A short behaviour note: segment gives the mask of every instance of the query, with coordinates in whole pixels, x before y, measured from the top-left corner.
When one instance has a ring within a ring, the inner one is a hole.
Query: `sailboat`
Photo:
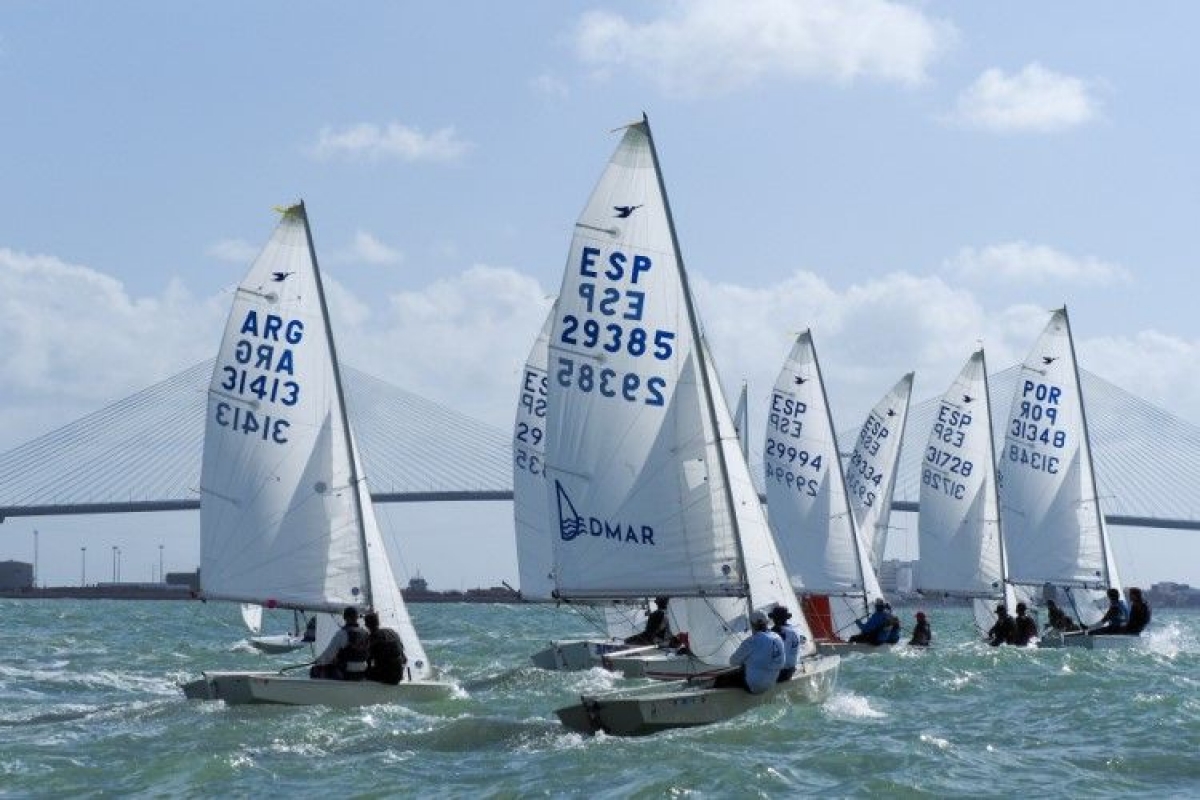
[[[857,632],[854,621],[869,615],[873,602],[883,596],[851,508],[831,414],[811,332],[805,330],[797,338],[775,384],[768,411],[764,458],[766,489],[770,524],[785,559],[794,589],[802,595],[805,617],[823,648],[878,650],[875,645],[849,646],[849,634]]]
[[[201,478],[201,595],[213,599],[320,613],[317,643],[328,642],[335,631],[335,616],[348,606],[376,611],[382,627],[398,632],[408,657],[411,679],[394,686],[368,681],[317,680],[283,671],[209,672],[182,687],[189,698],[225,700],[229,704],[252,703],[352,706],[446,697],[454,687],[431,679],[431,665],[405,608],[381,537],[346,410],[343,387],[323,289],[304,204],[285,208],[273,235],[237,289],[209,388]]]
[[[302,612],[293,609],[293,628],[291,632],[276,634],[263,634],[264,608],[256,603],[242,603],[240,607],[241,616],[247,629],[252,635],[247,639],[251,647],[267,654],[281,654],[294,651],[314,641],[313,636],[305,636],[309,623],[315,623],[316,617],[307,618],[306,624],[301,626]]]
[[[1004,519],[1010,581],[1054,602],[1085,627],[1097,624],[1107,607],[1106,589],[1122,589],[1098,495],[1084,402],[1066,307],[1054,311],[1047,325],[1020,369],[1010,411],[1005,423],[1004,448],[999,459],[1001,515]],[[1076,646],[1091,648],[1124,647],[1139,641],[1139,636],[1093,636],[1081,635],[1042,635],[1039,647]]]
[[[578,703],[556,710],[564,725],[579,732],[635,735],[720,721],[779,697],[821,700],[833,690],[839,659],[816,654],[758,500],[709,351],[704,343],[680,253],[648,120],[629,125],[575,226],[550,341],[546,465],[555,524],[555,578],[558,595],[565,598],[638,598],[655,594],[686,601],[688,648],[698,661],[726,666],[730,655],[747,635],[749,612],[781,605],[791,611],[807,641],[795,677],[757,696],[740,689],[715,688],[708,677],[581,697]]]
[[[847,490],[857,529],[862,538],[873,570],[878,574],[881,567],[886,546],[891,507],[903,437],[906,425],[914,375],[911,371],[903,376],[869,413],[861,428],[855,447],[845,469]]]
[[[532,601],[556,601],[553,571],[553,542],[547,504],[547,487],[545,475],[545,420],[548,385],[547,368],[551,330],[555,312],[552,307],[534,343],[522,373],[513,432],[513,496],[518,568],[522,598]],[[612,601],[572,605],[581,615],[606,632],[603,638],[555,640],[530,658],[534,665],[547,670],[580,670],[604,666],[605,655],[630,650],[623,640],[635,630],[635,608]]]
[[[1007,565],[998,499],[990,398],[983,348],[972,354],[939,403],[922,462],[918,530],[919,552],[918,589],[924,594],[971,598],[977,627],[981,632],[989,629],[995,620],[993,609],[1001,603],[1012,613],[1018,598],[1015,587],[1007,581]]]

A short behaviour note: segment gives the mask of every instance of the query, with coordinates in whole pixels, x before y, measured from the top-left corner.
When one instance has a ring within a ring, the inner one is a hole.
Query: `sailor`
[[[347,607],[343,613],[344,624],[334,635],[325,649],[316,659],[310,673],[310,677],[359,681],[364,679],[367,667],[369,649],[368,644],[369,634],[358,625],[358,610],[353,607]]]
[[[848,641],[855,643],[864,643],[873,645],[880,644],[887,631],[887,626],[889,619],[885,601],[881,598],[877,598],[874,602],[874,612],[864,620],[855,620],[855,624],[859,627],[860,633],[851,636]]]
[[[312,643],[316,641],[317,617],[314,615],[307,620],[304,632],[301,641],[304,643]]]
[[[885,604],[884,608],[887,615],[887,620],[883,629],[878,638],[878,642],[882,644],[895,644],[899,643],[901,636],[901,623],[899,618],[894,612],[890,604]]]
[[[1016,606],[1016,616],[1014,622],[1014,632],[1010,643],[1019,646],[1029,645],[1038,635],[1038,627],[1036,621],[1031,617],[1027,615],[1027,605],[1023,602],[1019,602]]]
[[[401,639],[397,632],[389,628],[380,628],[378,615],[373,611],[364,615],[364,623],[369,634],[369,659],[365,677],[370,680],[393,685],[400,683],[403,679],[404,667],[407,661]]]
[[[995,610],[997,621],[987,633],[988,645],[995,646],[1011,643],[1015,633],[1014,619],[1009,615],[1005,604],[998,604]]]
[[[768,617],[761,611],[755,610],[750,615],[752,635],[743,641],[730,657],[730,664],[738,669],[718,676],[714,682],[714,688],[742,688],[753,694],[762,694],[778,681],[779,675],[785,664],[784,643],[779,636],[768,629]]]
[[[780,637],[784,646],[784,665],[778,676],[778,682],[783,682],[791,679],[794,674],[798,661],[803,638],[788,621],[793,616],[784,606],[776,605],[769,613],[770,618],[774,623],[770,630]]]
[[[923,647],[930,646],[932,637],[931,627],[924,612],[918,611],[915,616],[916,620],[910,640],[908,645]]]
[[[1053,599],[1046,599],[1048,619],[1048,627],[1053,628],[1064,633],[1078,630],[1079,626],[1065,613],[1062,610]]]
[[[667,616],[668,597],[660,596],[655,598],[655,610],[649,613],[644,630],[625,639],[625,644],[638,645],[666,645],[672,640],[670,625]]]
[[[1151,621],[1151,610],[1149,604],[1145,601],[1141,588],[1131,587],[1128,591],[1130,602],[1128,621],[1125,627],[1125,633],[1138,636]]]
[[[1109,601],[1109,606],[1097,627],[1087,631],[1089,635],[1103,635],[1120,634],[1125,632],[1125,627],[1128,621],[1129,611],[1116,588],[1108,588],[1107,593]]]

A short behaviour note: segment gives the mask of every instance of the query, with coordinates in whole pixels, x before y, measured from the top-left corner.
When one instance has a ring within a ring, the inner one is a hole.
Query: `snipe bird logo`
[[[614,206],[613,208],[617,213],[615,218],[624,219],[630,217],[635,210],[643,206],[639,205],[634,205]]]

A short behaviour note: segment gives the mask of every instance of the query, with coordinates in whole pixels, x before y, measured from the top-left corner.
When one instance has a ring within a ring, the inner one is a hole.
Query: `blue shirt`
[[[794,669],[797,665],[801,646],[801,637],[792,625],[785,623],[780,626],[780,630],[777,635],[781,637],[784,647],[784,668]]]
[[[730,657],[730,664],[736,666],[744,666],[746,682],[751,693],[758,694],[765,692],[777,682],[779,673],[785,662],[783,640],[775,633],[768,631],[756,631],[752,636],[743,641]]]
[[[864,634],[878,634],[889,619],[888,614],[881,608],[873,612],[865,622],[856,620],[856,624]]]

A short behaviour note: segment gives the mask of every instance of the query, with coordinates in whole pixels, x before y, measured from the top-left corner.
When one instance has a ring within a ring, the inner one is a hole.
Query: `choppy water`
[[[605,672],[549,673],[528,666],[528,656],[554,636],[588,631],[571,612],[536,606],[420,605],[411,608],[432,660],[463,688],[461,696],[416,711],[398,706],[351,710],[236,707],[184,700],[176,685],[204,668],[261,668],[304,659],[259,655],[237,644],[244,636],[236,608],[216,603],[0,600],[0,794],[7,796],[431,796],[512,797],[533,795],[746,797],[843,796],[1010,796],[1018,791],[1043,796],[1200,796],[1200,614],[1159,610],[1149,650],[1130,653],[993,649],[974,643],[966,610],[934,610],[935,649],[844,658],[837,691],[823,707],[773,705],[717,726],[668,732],[644,739],[586,738],[564,731],[551,712],[583,692],[617,685]]]

